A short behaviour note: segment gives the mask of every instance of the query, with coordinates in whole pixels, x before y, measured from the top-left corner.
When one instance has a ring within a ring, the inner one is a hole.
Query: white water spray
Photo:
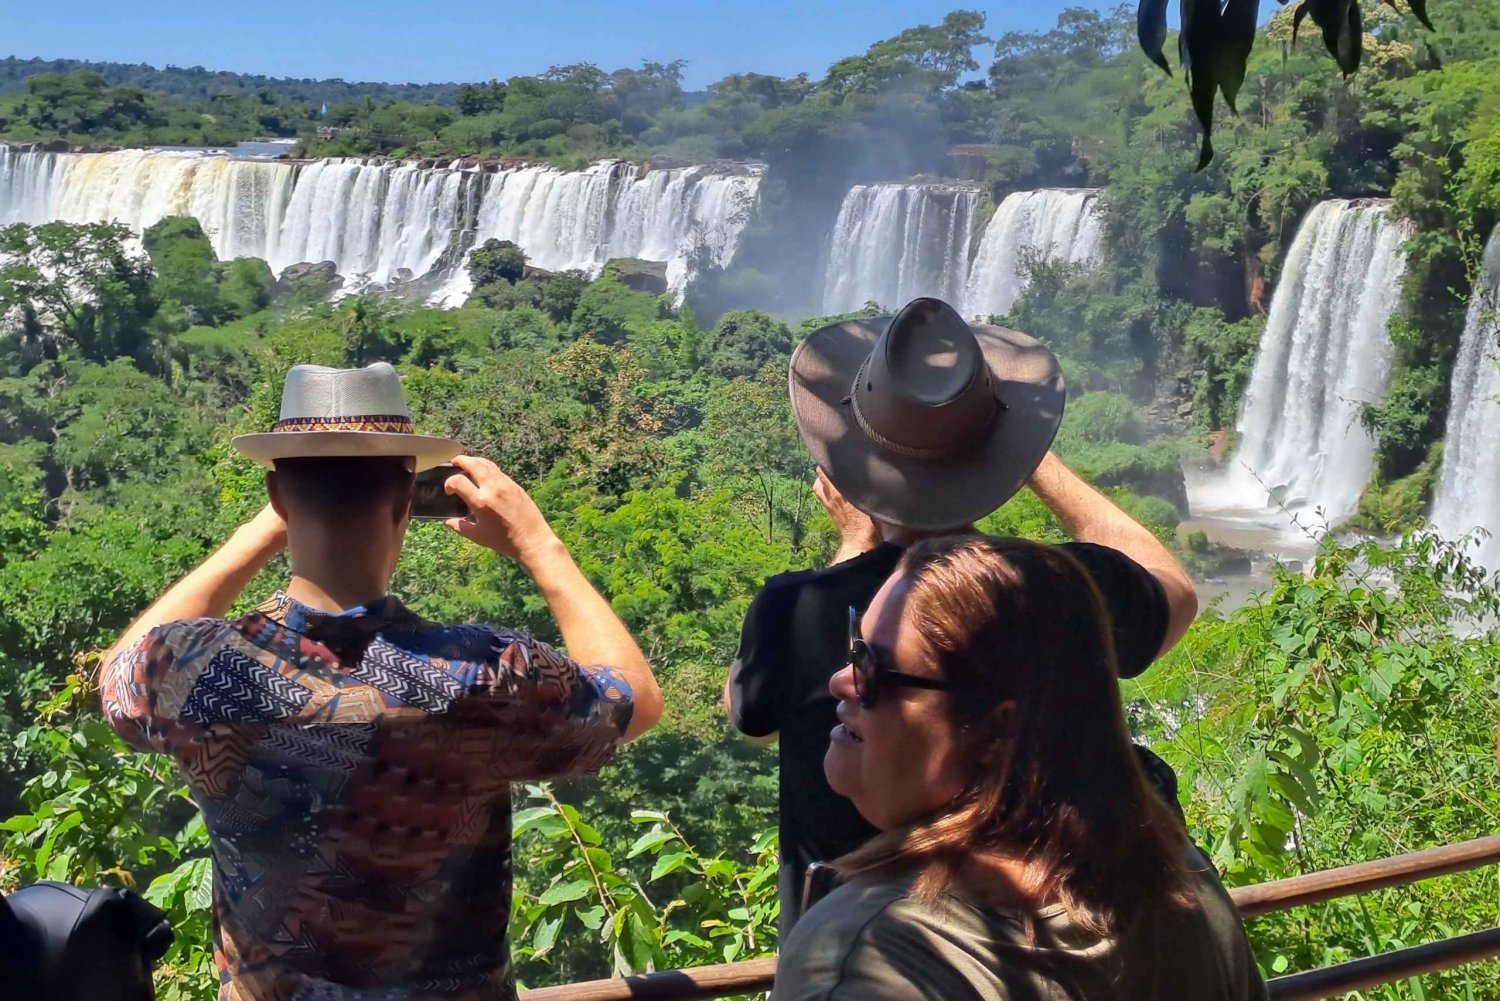
[[[1480,527],[1490,534],[1473,555],[1490,570],[1500,570],[1500,343],[1500,239],[1493,235],[1485,253],[1485,272],[1474,290],[1451,382],[1450,406],[1441,469],[1431,516],[1432,526],[1443,535],[1455,540]]]
[[[1388,387],[1393,351],[1386,327],[1397,305],[1406,260],[1402,248],[1407,228],[1387,219],[1387,202],[1332,200],[1317,205],[1303,221],[1285,263],[1262,337],[1237,428],[1241,441],[1224,474],[1189,486],[1193,513],[1231,515],[1285,528],[1283,507],[1308,529],[1332,526],[1352,515],[1373,468],[1374,440],[1359,419],[1362,404],[1380,401]]]

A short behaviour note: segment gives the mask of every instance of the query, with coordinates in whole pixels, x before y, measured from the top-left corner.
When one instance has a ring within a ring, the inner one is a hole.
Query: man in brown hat
[[[1186,573],[1156,537],[1065,467],[1049,450],[1063,413],[1065,387],[1054,356],[1033,338],[996,326],[967,324],[950,306],[936,299],[915,299],[896,316],[840,322],[818,329],[799,344],[790,364],[790,392],[798,428],[819,469],[815,491],[837,523],[844,541],[832,567],[771,577],[751,604],[725,690],[725,703],[736,728],[754,740],[778,739],[780,764],[781,935],[787,935],[807,904],[809,866],[844,856],[877,832],[827,784],[822,765],[836,719],[828,682],[848,661],[850,627],[897,566],[904,548],[921,539],[966,532],[1028,482],[1076,541],[1065,546],[1092,574],[1111,612],[1121,676],[1134,677],[1181,637],[1197,612],[1196,594]],[[1149,771],[1170,796],[1176,787],[1169,768],[1142,749]]]
[[[388,364],[353,371],[299,365],[288,374],[280,419],[272,431],[234,439],[236,449],[265,466],[270,505],[134,622],[117,642],[101,678],[105,714],[130,745],[174,756],[202,813],[213,851],[215,942],[221,1001],[348,999],[495,1001],[515,998],[506,937],[511,898],[510,783],[596,770],[620,745],[654,726],[662,703],[648,663],[606,600],[594,590],[527,494],[490,461],[458,454],[457,442],[414,434],[397,375]],[[460,472],[444,484],[470,511],[446,524],[461,537],[521,563],[549,605],[569,656],[512,629],[480,625],[446,626],[422,620],[387,592],[409,521],[415,472],[451,460]],[[253,576],[284,547],[290,550],[291,578],[285,589],[239,619],[221,619]]]

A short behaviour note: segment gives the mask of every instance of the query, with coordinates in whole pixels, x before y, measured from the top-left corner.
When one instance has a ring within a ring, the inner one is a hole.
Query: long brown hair
[[[946,807],[905,827],[885,833],[837,862],[842,875],[897,869],[917,871],[916,892],[929,900],[950,888],[966,862],[991,851],[1023,860],[1023,892],[1034,901],[1061,901],[1075,921],[1102,933],[1116,928],[1136,906],[1154,902],[1185,902],[1185,832],[1147,780],[1133,750],[1121,709],[1113,641],[1105,606],[1088,572],[1062,549],[1018,539],[962,536],[926,541],[909,550],[897,571],[910,582],[903,614],[957,693],[950,698],[952,722],[975,769],[966,789]]]

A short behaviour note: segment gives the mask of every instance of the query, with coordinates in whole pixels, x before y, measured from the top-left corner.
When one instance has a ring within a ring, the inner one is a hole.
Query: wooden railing
[[[1500,863],[1500,836],[1492,836],[1409,854],[1230,890],[1230,895],[1242,916],[1248,918]],[[1269,984],[1272,1001],[1314,1001],[1500,956],[1500,927],[1279,978]],[[776,959],[769,958],[737,963],[658,972],[619,979],[555,986],[521,993],[522,1001],[701,1001],[770,990],[774,982]]]

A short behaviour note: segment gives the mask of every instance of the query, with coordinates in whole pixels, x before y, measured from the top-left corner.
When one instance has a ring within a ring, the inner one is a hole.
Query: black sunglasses
[[[854,685],[859,704],[865,708],[872,708],[877,702],[881,685],[945,691],[954,691],[954,686],[947,681],[908,674],[879,666],[875,652],[861,636],[859,628],[859,615],[856,609],[851,605],[848,609],[848,634],[849,642],[848,661],[854,670]]]

